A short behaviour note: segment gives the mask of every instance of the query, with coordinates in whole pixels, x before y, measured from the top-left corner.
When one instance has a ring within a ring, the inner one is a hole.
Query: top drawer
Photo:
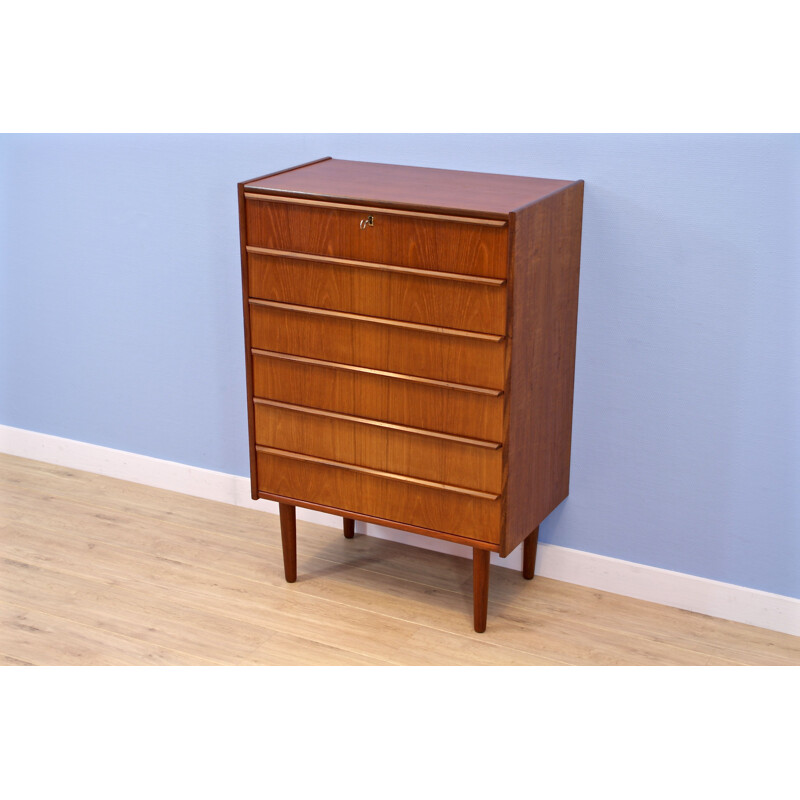
[[[408,267],[497,278],[506,278],[507,246],[507,225],[504,221],[449,217],[352,206],[335,207],[331,204],[302,203],[246,193],[245,197],[247,245]],[[371,216],[374,224],[362,226],[362,221]]]

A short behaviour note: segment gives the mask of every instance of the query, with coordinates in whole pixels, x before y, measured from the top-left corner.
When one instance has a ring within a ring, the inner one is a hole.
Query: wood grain
[[[361,476],[373,476],[409,485],[446,492],[489,500],[496,501],[500,495],[492,493],[451,484],[414,477],[408,474],[379,470],[342,461],[334,460],[261,445],[256,445],[257,454],[282,458],[307,464],[322,465],[343,471],[355,473]],[[266,488],[262,491],[272,491]]]
[[[483,333],[436,325],[424,324],[377,316],[371,316],[311,306],[251,298],[249,302],[251,306],[256,306],[275,309],[281,311],[290,311],[341,320],[363,322],[397,328],[409,331],[462,337],[463,338],[497,343],[503,340],[503,335]]]
[[[434,279],[489,286],[502,286],[506,284],[506,279],[494,278],[441,271],[429,269],[417,269],[401,266],[321,255],[309,254],[248,245],[246,249],[249,254],[288,258],[297,261],[307,261],[353,267],[359,269],[368,269]]]
[[[505,279],[507,250],[507,231],[503,228],[490,228],[453,222],[378,214],[374,214],[374,226],[363,230],[359,226],[364,214],[358,211],[295,205],[288,203],[245,200],[245,210],[248,244],[253,246],[416,268]]]
[[[502,391],[504,387],[504,341],[497,342],[449,336],[434,332],[391,327],[361,320],[324,316],[273,306],[250,305],[250,335],[253,348],[442,381]]]
[[[512,223],[511,258],[513,262],[511,329],[512,341],[509,382],[506,388],[508,429],[506,453],[507,463],[507,509],[506,534],[501,553],[508,554],[565,499],[569,492],[569,477],[583,193],[583,182],[577,182],[540,202],[515,214]]]
[[[253,370],[252,366],[249,303],[248,287],[250,283],[248,265],[248,255],[246,249],[248,239],[243,184],[239,184],[238,189],[240,240],[240,249],[242,284],[246,379],[248,428],[251,488],[251,496],[254,500],[258,498],[257,464],[255,456],[255,440],[253,408],[250,400],[253,395]]]
[[[321,158],[299,164],[292,167],[284,168],[247,181],[242,183],[243,187],[246,183],[261,181],[295,170],[318,164],[325,161],[331,160],[331,156],[321,157]]]
[[[257,451],[260,487],[263,492],[339,508],[345,511],[359,512],[384,520],[389,527],[395,521],[492,543],[499,542],[500,503],[496,500],[486,499],[411,482],[398,480],[312,461],[302,461],[272,452]]]
[[[379,428],[429,437],[434,439],[486,448],[492,450],[498,450],[502,445],[498,442],[492,442],[419,428],[394,424],[383,421],[328,411],[313,407],[295,405],[256,397],[253,402],[259,405],[286,409],[329,419],[342,420],[367,425],[371,425]]]
[[[252,355],[257,358],[267,358],[361,374],[377,377],[382,377],[407,383],[439,388],[487,397],[500,397],[504,392],[498,389],[491,389],[459,383],[423,377],[416,375],[374,369],[347,363],[324,360],[275,351],[263,350],[253,348]]]
[[[377,212],[390,215],[415,217],[421,219],[430,219],[467,224],[475,224],[493,227],[502,227],[507,224],[505,220],[493,218],[485,218],[474,216],[455,216],[439,212],[435,213],[427,213],[417,209],[407,210],[394,208],[347,204],[339,201],[335,202],[330,202],[313,199],[304,199],[294,196],[288,197],[272,194],[265,194],[246,192],[245,199],[254,201],[287,202],[297,205],[305,205],[320,208],[326,208],[355,210],[361,213],[363,218]]]
[[[360,511],[345,510],[337,506],[332,506],[306,500],[301,500],[267,492],[260,492],[260,498],[279,503],[286,503],[336,516],[348,517],[366,523],[378,525],[455,543],[469,547],[486,549],[492,552],[499,552],[499,544],[472,539],[461,535],[449,533],[396,520],[388,520],[370,515]]]
[[[373,269],[355,269],[351,266],[283,257],[274,257],[249,253],[249,291],[250,297],[394,320],[490,334],[505,335],[505,289],[501,286],[489,286],[459,281],[444,280]]]
[[[46,613],[16,604],[8,604],[3,607],[0,631],[0,651],[14,654],[12,660],[6,663],[13,665],[84,666],[123,666],[133,664],[157,666],[213,666],[219,663],[197,655],[188,655],[173,647],[158,646],[134,638],[117,635],[92,625],[78,624],[57,614]],[[19,561],[7,560],[6,568],[18,570],[30,570],[31,566]]]
[[[502,436],[503,398],[497,395],[463,391],[439,385],[389,376],[363,369],[350,369],[345,366],[302,360],[278,354],[255,354],[253,358],[254,392],[256,397],[269,399],[434,431],[498,442]]]
[[[265,179],[258,179],[248,182],[248,188],[320,200],[347,200],[383,206],[392,206],[445,212],[470,211],[475,214],[502,217],[523,206],[528,205],[567,185],[569,181],[414,167],[331,159],[325,162]]]
[[[475,445],[469,442],[418,434],[399,429],[361,422],[358,418],[336,418],[317,412],[308,413],[299,407],[279,406],[256,402],[255,409],[256,443],[260,445],[407,476],[497,494],[501,491],[502,459],[501,449]]]

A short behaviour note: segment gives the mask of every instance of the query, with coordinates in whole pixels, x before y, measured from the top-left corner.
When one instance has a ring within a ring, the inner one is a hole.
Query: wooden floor
[[[284,583],[278,517],[2,454],[0,466],[0,665],[615,665],[800,665],[800,638],[542,578],[525,582],[515,570],[492,566],[487,633],[472,632],[471,561],[360,535],[349,541],[329,528],[298,521],[298,581],[292,585]]]

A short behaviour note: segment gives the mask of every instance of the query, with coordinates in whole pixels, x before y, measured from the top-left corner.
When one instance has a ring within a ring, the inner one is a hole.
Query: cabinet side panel
[[[257,462],[255,448],[255,426],[253,402],[253,375],[250,332],[249,279],[248,271],[247,234],[244,193],[244,183],[239,183],[238,188],[242,280],[244,335],[246,372],[247,406],[248,420],[251,490],[251,497],[258,500]]]
[[[512,256],[514,268],[511,359],[509,381],[507,524],[503,555],[512,551],[569,494],[569,478],[583,194],[583,185],[582,180],[516,213]]]

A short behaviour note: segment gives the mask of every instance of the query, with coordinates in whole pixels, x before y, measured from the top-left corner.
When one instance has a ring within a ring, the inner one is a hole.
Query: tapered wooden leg
[[[539,527],[537,526],[524,541],[523,546],[523,568],[522,572],[524,578],[530,580],[534,578],[534,572],[538,539]]]
[[[355,520],[347,518],[343,518],[344,537],[348,539],[353,539],[355,531]]]
[[[291,583],[296,581],[297,570],[296,565],[296,510],[294,506],[289,504],[279,503],[280,523],[285,577],[286,581]]]
[[[474,628],[476,632],[484,632],[486,628],[488,603],[489,573],[490,551],[473,547],[473,594],[474,616]]]

